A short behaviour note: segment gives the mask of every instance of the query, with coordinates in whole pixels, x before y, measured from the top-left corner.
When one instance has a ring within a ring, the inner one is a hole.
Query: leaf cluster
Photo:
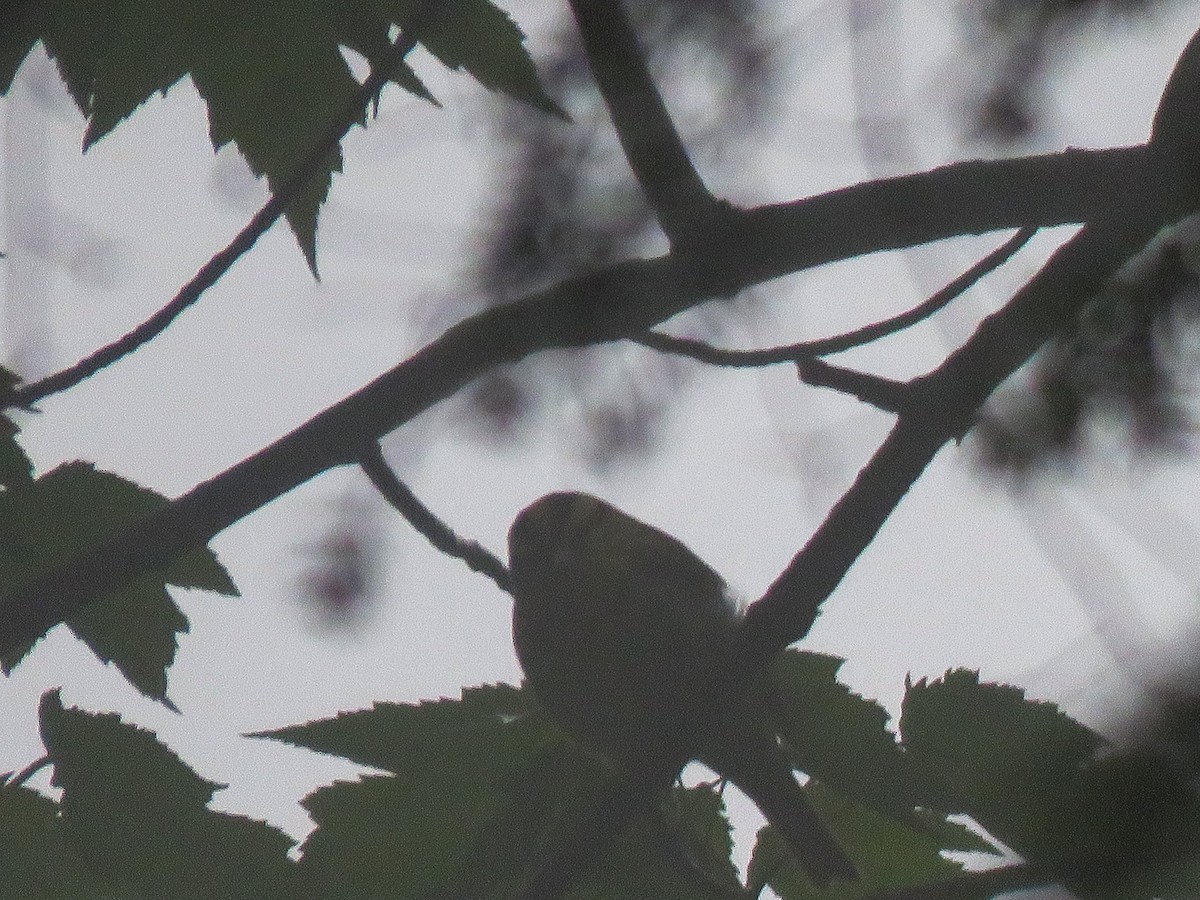
[[[503,92],[544,111],[562,113],[545,93],[523,43],[524,35],[508,15],[487,0],[352,0],[336,3],[308,0],[261,3],[218,2],[196,3],[167,0],[34,0],[8,9],[0,36],[0,94],[7,93],[22,61],[39,41],[56,63],[72,99],[88,121],[84,150],[108,134],[157,92],[163,94],[188,76],[208,108],[209,131],[214,150],[232,142],[256,174],[276,193],[330,129],[350,112],[351,120],[365,125],[366,109],[355,107],[358,85],[343,50],[352,50],[374,65],[384,60],[391,45],[391,30],[416,24],[418,41],[447,68],[465,70],[488,89]],[[319,169],[295,195],[285,215],[311,268],[315,271],[317,214],[343,158],[336,141]],[[407,62],[395,62],[389,78],[406,91],[434,103],[438,102]]]
[[[254,735],[350,760],[376,771],[318,788],[302,801],[316,825],[293,857],[289,838],[264,823],[208,808],[218,786],[195,773],[151,734],[112,715],[64,707],[57,691],[47,692],[41,703],[41,730],[59,799],[51,801],[12,778],[0,788],[0,816],[7,839],[0,870],[5,896],[370,898],[521,897],[572,834],[594,825],[622,784],[605,764],[574,747],[524,689],[496,684],[464,690],[461,698],[409,704],[389,703]],[[1084,898],[1191,897],[1198,886],[1194,850],[1200,831],[1200,804],[1187,772],[1152,748],[1118,751],[1053,705],[1027,699],[1019,689],[980,681],[977,673],[961,670],[907,686],[898,735],[888,730],[885,710],[837,682],[837,657],[789,650],[775,669],[778,722],[790,753],[808,777],[807,795],[863,872],[861,882],[830,888],[829,896],[864,897],[965,877],[947,852],[998,853],[997,841],[1021,854],[1028,864],[1005,870],[1020,874],[1035,869]],[[759,831],[744,887],[730,859],[732,845],[719,784],[674,789],[639,811],[619,834],[600,835],[565,893],[574,900],[635,897],[698,898],[755,896],[768,884],[785,900],[819,896],[769,825]]]

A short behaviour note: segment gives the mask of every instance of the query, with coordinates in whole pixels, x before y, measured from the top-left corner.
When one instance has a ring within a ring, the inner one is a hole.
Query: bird
[[[543,496],[518,513],[508,535],[514,647],[530,688],[539,702],[570,736],[633,779],[669,784],[689,761],[698,760],[741,788],[785,840],[803,871],[817,885],[858,878],[855,866],[810,805],[765,711],[770,693],[762,677],[748,686],[735,675],[741,613],[722,577],[678,539],[587,493],[557,492]]]

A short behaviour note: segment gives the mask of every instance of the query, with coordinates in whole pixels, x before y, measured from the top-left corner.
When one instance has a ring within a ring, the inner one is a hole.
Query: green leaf
[[[87,867],[65,840],[56,802],[20,785],[0,784],[0,832],[3,836],[3,851],[0,855],[0,895],[25,900],[93,900],[98,897],[118,898],[111,886]]]
[[[537,75],[536,68],[524,44],[525,35],[508,14],[487,0],[460,0],[439,5],[431,20],[420,26],[420,42],[448,68],[465,70],[488,89],[503,93],[542,111],[567,120],[568,116],[545,92]],[[375,0],[393,22],[403,27],[424,0]]]
[[[118,5],[115,37],[96,62],[92,87],[93,101],[83,144],[85,150],[105,135],[156,92],[164,94],[192,68],[203,49],[199,44],[214,14],[209,4],[178,3],[165,5],[157,0],[122,0]]]
[[[844,661],[841,657],[790,649],[778,657],[771,673],[778,700],[774,708],[776,725],[797,767],[852,800],[898,820],[940,842],[942,849],[988,851],[993,847],[966,826],[948,821],[945,814],[925,808],[929,801],[911,772],[908,758],[888,726],[889,714],[880,704],[855,693],[837,680],[837,673]]]
[[[317,790],[302,802],[319,826],[304,843],[301,866],[305,880],[322,897],[419,897],[457,881],[480,876],[471,869],[482,859],[477,847],[484,837],[497,831],[494,821],[510,812],[521,776],[550,749],[563,746],[565,739],[554,726],[536,714],[524,692],[504,685],[464,690],[462,701],[444,700],[414,704],[379,703],[370,709],[256,735],[336,755],[393,772],[392,776],[367,776],[354,783],[339,783]]]
[[[110,473],[98,471],[88,463],[67,463],[27,484],[0,493],[0,583],[11,592],[57,566],[62,565],[126,527],[165,507],[167,498]],[[209,549],[199,549],[186,553],[157,573],[145,573],[121,590],[92,602],[66,624],[102,661],[114,663],[125,677],[146,695],[165,702],[166,672],[176,652],[176,635],[188,629],[188,622],[165,589],[167,584],[205,589],[234,596],[237,589]],[[28,646],[2,659],[4,670],[9,672],[29,650]]]
[[[901,730],[908,760],[928,790],[931,805],[948,812],[967,813],[1011,847],[1025,854],[1049,841],[1061,825],[1056,808],[1079,777],[1082,768],[1105,743],[1099,735],[1065,715],[1054,704],[1027,700],[1019,688],[979,682],[978,673],[956,669],[935,682],[920,681],[908,688],[903,704]]]
[[[147,731],[121,722],[115,714],[96,714],[64,708],[57,690],[44,694],[40,707],[41,735],[54,766],[53,784],[64,789],[60,806],[64,831],[73,849],[95,871],[140,897],[250,899],[299,897],[295,865],[286,857],[292,839],[262,822],[206,808],[218,785],[199,776]]]
[[[740,889],[736,871],[729,860],[729,826],[720,797],[708,785],[690,789],[675,788],[661,810],[640,817],[615,840],[613,847],[582,875],[565,894],[567,900],[640,900],[649,896],[661,900],[710,900],[715,896],[736,896]],[[724,854],[717,852],[722,845],[726,848]]]
[[[328,14],[341,44],[355,51],[365,58],[374,66],[378,66],[391,51],[392,47],[389,37],[390,19],[379,10],[374,0],[347,0],[329,6]],[[441,105],[408,64],[401,60],[391,78],[392,82],[421,99],[426,100],[440,109]]]
[[[1083,897],[1152,898],[1158,896],[1194,896],[1186,889],[1175,895],[1171,886],[1191,882],[1188,867],[1193,865],[1200,840],[1200,805],[1190,772],[1170,747],[1156,747],[1150,734],[1145,747],[1123,751],[1111,750],[1099,735],[1065,715],[1053,704],[1028,700],[1019,688],[979,682],[978,673],[956,670],[939,680],[910,685],[904,701],[901,729],[908,758],[941,809],[965,813],[1031,862],[1057,872],[1074,894]]]
[[[461,701],[444,700],[414,704],[377,704],[370,709],[256,735],[332,753],[395,773],[320,788],[303,801],[319,826],[304,843],[301,864],[304,879],[320,896],[334,898],[423,897],[437,891],[449,896],[520,896],[533,877],[561,851],[563,841],[589,827],[622,796],[610,770],[574,747],[536,707],[526,691],[499,685],[465,690]],[[677,788],[663,809],[632,823],[597,860],[593,874],[573,884],[568,896],[575,899],[607,897],[710,897],[706,882],[737,883],[731,863],[729,829],[719,797],[706,787],[685,791]]]
[[[369,709],[339,713],[336,717],[247,735],[281,741],[402,775],[428,765],[452,768],[463,763],[474,764],[475,757],[502,757],[497,763],[508,771],[513,763],[531,759],[562,738],[556,727],[537,712],[527,693],[507,684],[465,688],[461,700],[444,699],[413,704],[378,702]]]
[[[57,0],[51,7],[43,42],[50,57],[55,60],[62,78],[78,108],[86,116],[92,108],[93,89],[97,64],[116,36],[118,28],[119,0]]]
[[[265,175],[272,191],[277,191],[313,147],[343,115],[357,87],[338,49],[338,41],[322,4],[312,0],[295,0],[291,3],[223,5],[176,3],[171,0],[121,0],[118,37],[103,55],[95,72],[94,102],[85,148],[106,134],[156,91],[164,92],[187,73],[208,105],[211,140],[216,149],[233,140],[256,175]],[[326,163],[288,208],[287,218],[311,268],[315,271],[316,214],[328,191],[332,173],[341,169],[340,149],[332,148]],[[376,27],[386,36],[386,23],[379,19]]]
[[[919,885],[949,877],[960,872],[962,867],[940,855],[941,842],[907,825],[851,800],[821,784],[811,782],[804,788],[809,800],[858,867],[860,879],[851,883],[836,883],[827,889],[817,890],[796,863],[782,840],[769,825],[760,830],[748,871],[751,892],[759,891],[768,884],[785,900],[797,900],[818,897],[857,898]]]
[[[8,92],[19,66],[45,30],[49,7],[49,0],[25,0],[25,2],[5,4],[0,13],[0,96]]]
[[[211,141],[217,149],[232,141],[257,175],[265,176],[272,192],[276,192],[347,113],[358,89],[339,48],[349,46],[376,64],[388,50],[391,24],[405,21],[418,0],[349,0],[345,3],[304,0],[276,3],[182,3],[166,0],[45,0],[21,6],[0,31],[0,86],[5,87],[37,38],[41,37],[80,110],[90,118],[84,141],[85,149],[106,135],[156,93],[164,93],[188,74],[207,105]],[[485,85],[552,113],[563,115],[542,89],[519,29],[505,13],[484,0],[444,3],[424,29],[424,44],[447,66],[464,69]],[[285,215],[310,268],[316,273],[317,214],[342,163],[340,146],[334,146],[288,207]],[[433,96],[408,65],[400,63],[391,79],[410,93],[436,103]],[[356,118],[363,125],[366,110]]]
[[[20,430],[14,421],[6,414],[1,414],[0,419],[0,486],[8,488],[29,483],[33,473],[33,464],[16,440]],[[20,377],[0,365],[0,397],[9,396],[21,381]]]
[[[837,680],[837,673],[844,661],[840,657],[791,649],[779,655],[771,672],[779,700],[776,710],[776,724],[800,769],[861,802],[868,802],[887,812],[910,812],[919,800],[896,737],[886,728],[890,716],[882,706],[855,693]]]
[[[270,189],[275,193],[349,106],[357,85],[338,49],[336,36],[330,33],[323,0],[297,0],[291,4],[273,3],[240,4],[223,8],[219,21],[205,36],[212,49],[192,68],[192,80],[209,107],[210,135],[215,149],[233,140],[255,173],[266,176]],[[340,146],[332,147],[323,165],[288,208],[287,219],[312,271],[316,272],[315,249],[317,211],[329,191],[333,173],[341,171],[342,161]]]

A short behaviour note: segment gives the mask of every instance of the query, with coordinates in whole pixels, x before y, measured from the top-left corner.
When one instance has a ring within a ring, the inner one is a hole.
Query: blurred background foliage
[[[1163,242],[1093,305],[1077,330],[1062,337],[990,411],[976,437],[988,468],[1023,474],[1046,465],[1068,463],[1089,444],[1088,432],[1119,430],[1135,451],[1179,449],[1192,427],[1186,396],[1198,265],[1195,238],[1186,228]],[[567,124],[509,104],[494,106],[491,125],[508,154],[472,277],[486,302],[499,303],[595,267],[633,256],[664,252],[665,243],[625,164],[593,83],[573,22],[565,18],[544,51],[540,70],[548,91],[575,120]],[[675,114],[686,144],[705,171],[737,169],[771,121],[796,52],[766,25],[770,10],[758,0],[632,0],[627,5],[655,75]],[[576,451],[599,470],[653,451],[671,404],[688,385],[693,365],[625,346],[609,346],[543,356],[490,374],[470,388],[463,414],[480,434],[516,441],[537,430],[526,427],[570,401]],[[1046,126],[1046,99],[1055,89],[1055,59],[1094,29],[1126,29],[1161,13],[1178,0],[994,0],[959,4],[957,29],[971,75],[956,86],[967,114],[959,126],[964,155],[1025,153]],[[686,322],[689,335],[718,342],[728,334],[731,318],[720,304],[708,304]],[[792,36],[804,50],[805,27],[821,16],[849,14],[851,40],[855,16],[872,15],[862,3],[830,2],[796,20]],[[858,122],[860,144],[876,140],[869,117]],[[753,315],[754,297],[737,305],[737,316]]]

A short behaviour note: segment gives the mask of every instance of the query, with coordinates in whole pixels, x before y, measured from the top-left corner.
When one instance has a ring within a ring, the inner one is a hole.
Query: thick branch
[[[719,207],[696,171],[649,72],[620,0],[570,0],[590,66],[632,170],[673,247],[687,243],[713,216]]]
[[[1149,160],[1145,147],[1111,151],[1079,152],[1000,163],[965,163],[927,173],[858,186],[791,204],[748,211],[740,224],[741,237],[713,249],[712,264],[697,271],[686,260],[669,256],[621,263],[464,320],[400,365],[269,446],[175,500],[163,510],[0,601],[0,650],[11,651],[70,617],[92,599],[120,587],[138,573],[165,564],[187,549],[202,545],[231,524],[330,467],[356,462],[361,447],[387,434],[489,369],[544,349],[599,343],[635,335],[698,303],[795,270],[865,252],[924,243],[962,232],[1077,221],[1107,209],[1124,179],[1135,179]],[[939,184],[957,201],[942,217],[914,213],[906,222],[887,221],[888,209],[916,209],[938,195]],[[1074,166],[1093,179],[1087,195],[1076,171],[1077,190],[1066,173]],[[1024,178],[1029,192],[1026,202],[1014,202]],[[1049,192],[1038,185],[1057,178],[1062,190]]]

